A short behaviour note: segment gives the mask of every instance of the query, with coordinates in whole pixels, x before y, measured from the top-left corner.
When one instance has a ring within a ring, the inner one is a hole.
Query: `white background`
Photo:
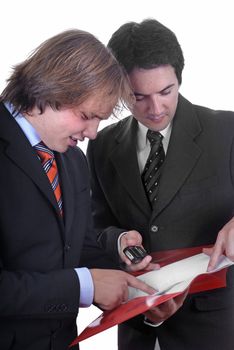
[[[94,34],[106,45],[112,33],[122,24],[128,21],[140,21],[148,17],[155,18],[174,31],[181,45],[185,58],[185,66],[182,85],[180,90],[182,94],[192,102],[216,109],[234,110],[234,23],[232,5],[232,0],[152,0],[60,0],[42,0],[38,1],[32,0],[6,0],[1,3],[0,35],[1,41],[0,66],[0,91],[4,88],[5,82],[11,71],[12,66],[24,60],[29,53],[47,38],[61,31],[71,28],[77,28],[89,31]],[[116,327],[102,333],[84,341],[80,345],[81,350],[117,350]],[[78,325],[80,331],[89,323],[101,313],[96,307],[80,310]],[[79,145],[82,149],[86,150],[86,142]],[[101,123],[100,128],[106,125]]]

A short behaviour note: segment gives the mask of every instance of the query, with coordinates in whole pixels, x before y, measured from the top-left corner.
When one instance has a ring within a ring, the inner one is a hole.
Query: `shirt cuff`
[[[144,324],[145,324],[152,327],[159,327],[164,321],[158,323],[154,323],[146,317],[144,317],[144,322],[143,320]]]
[[[80,299],[79,306],[82,307],[88,307],[93,303],[94,295],[94,286],[92,277],[90,272],[88,268],[84,267],[85,268],[75,268],[75,270],[79,279],[80,285]]]
[[[120,240],[123,235],[127,234],[126,230],[125,232],[123,232],[119,235],[117,243],[118,253],[120,254],[121,253],[121,249]]]

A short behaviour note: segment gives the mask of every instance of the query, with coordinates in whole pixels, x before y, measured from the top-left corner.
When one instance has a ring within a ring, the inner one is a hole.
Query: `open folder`
[[[110,311],[105,311],[95,320],[88,325],[78,337],[74,340],[70,346],[72,346],[94,335],[123,322],[152,308],[182,293],[187,289],[189,293],[193,293],[218,288],[222,288],[226,286],[226,269],[234,263],[225,256],[221,256],[214,270],[207,272],[207,268],[209,260],[209,256],[201,252],[203,247],[190,248],[166,251],[152,254],[154,262],[159,262],[161,269],[148,272],[144,271],[140,271],[137,277],[153,287],[158,291],[154,295],[148,295],[135,288],[129,287],[129,298],[127,302]]]

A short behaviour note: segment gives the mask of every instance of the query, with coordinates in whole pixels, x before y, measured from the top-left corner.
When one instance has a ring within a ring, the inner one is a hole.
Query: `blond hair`
[[[72,29],[63,32],[50,38],[44,42],[23,62],[15,66],[12,74],[8,80],[8,83],[1,95],[1,100],[11,102],[17,112],[29,112],[33,107],[38,107],[42,114],[48,104],[51,108],[59,110],[62,107],[74,107],[80,104],[96,92],[116,102],[115,109],[123,104],[128,106],[132,104],[134,99],[126,74],[112,54],[97,38],[88,32],[76,29]]]

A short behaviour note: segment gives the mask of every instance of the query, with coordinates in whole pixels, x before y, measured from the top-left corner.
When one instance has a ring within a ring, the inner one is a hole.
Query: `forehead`
[[[134,68],[129,74],[129,79],[131,84],[134,91],[135,92],[149,93],[152,91],[159,91],[163,90],[167,85],[174,84],[178,82],[174,69],[171,65],[166,65],[150,69]]]
[[[90,113],[98,116],[102,118],[109,116],[112,112],[118,101],[117,97],[114,97],[107,94],[98,94],[93,93],[90,97],[86,99],[83,103],[78,106],[78,108],[81,112]]]

